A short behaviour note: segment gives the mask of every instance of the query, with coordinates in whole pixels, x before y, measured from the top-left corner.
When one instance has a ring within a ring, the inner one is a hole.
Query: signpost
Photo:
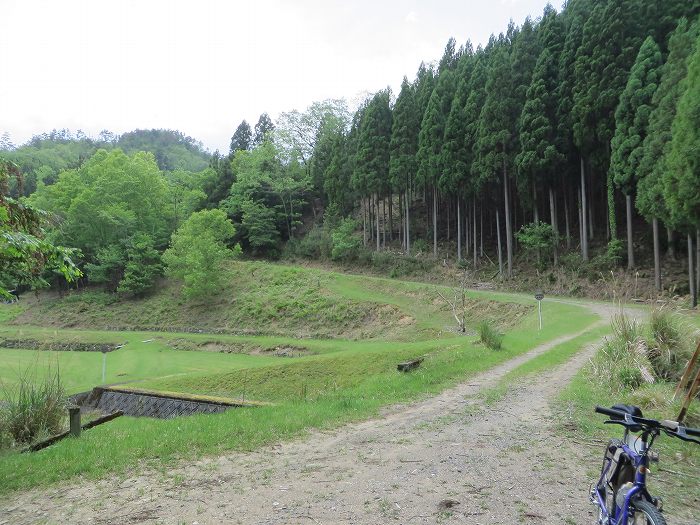
[[[541,307],[542,301],[544,297],[544,293],[541,291],[537,291],[535,294],[535,299],[537,300],[538,304],[539,327],[540,331],[542,328],[542,309]]]

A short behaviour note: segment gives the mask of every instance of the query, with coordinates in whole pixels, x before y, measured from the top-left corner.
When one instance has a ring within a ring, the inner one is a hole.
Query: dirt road
[[[16,495],[0,517],[0,524],[51,523],[127,524],[148,523],[187,524],[387,524],[461,523],[472,524],[509,524],[516,523],[589,525],[595,523],[594,508],[587,502],[591,463],[597,464],[601,452],[577,445],[554,431],[555,419],[567,418],[566,413],[553,413],[552,400],[593,353],[593,347],[586,348],[566,364],[533,380],[517,385],[504,399],[489,408],[478,394],[495,385],[511,369],[577,334],[572,334],[535,349],[428,400],[407,406],[392,407],[382,418],[346,426],[331,432],[314,432],[310,437],[247,454],[237,453],[203,461],[163,473],[151,472],[121,481],[106,480],[92,485],[88,483]],[[602,306],[595,309],[607,319],[612,310]]]

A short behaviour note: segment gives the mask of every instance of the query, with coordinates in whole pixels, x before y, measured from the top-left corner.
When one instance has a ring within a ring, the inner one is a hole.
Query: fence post
[[[81,426],[80,407],[69,407],[70,435],[74,437],[79,437],[81,433]]]

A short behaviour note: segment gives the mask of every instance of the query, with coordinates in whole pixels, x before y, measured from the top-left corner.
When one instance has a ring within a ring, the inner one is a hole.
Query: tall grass
[[[491,322],[485,319],[484,321],[480,322],[477,328],[481,342],[488,348],[492,350],[500,350],[502,347],[503,336]]]
[[[66,406],[66,394],[60,378],[60,369],[56,366],[48,369],[43,376],[39,376],[36,367],[27,368],[20,372],[19,381],[11,388],[2,387],[2,400],[0,406],[0,447],[8,447],[31,443],[46,436],[58,433],[62,430],[65,424]]]
[[[661,382],[677,382],[682,374],[684,368],[693,351],[697,335],[693,333],[681,317],[662,307],[652,312],[648,323],[641,324],[623,313],[616,315],[611,322],[613,334],[606,342],[592,363],[594,376],[608,384],[614,392],[638,388],[643,385]]]

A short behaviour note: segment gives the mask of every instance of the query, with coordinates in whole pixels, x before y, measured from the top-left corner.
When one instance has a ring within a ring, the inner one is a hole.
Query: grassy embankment
[[[676,419],[680,406],[680,399],[670,402],[676,382],[659,380],[654,384],[634,388],[622,386],[613,389],[595,373],[594,364],[605,358],[601,349],[595,359],[580,371],[560,397],[561,412],[569,416],[561,428],[562,435],[576,440],[590,452],[591,461],[587,465],[589,477],[593,480],[598,475],[605,444],[611,437],[622,437],[623,427],[603,424],[606,418],[594,412],[595,405],[611,406],[617,403],[623,403],[641,406],[645,416],[660,419]],[[651,464],[652,474],[648,481],[652,493],[664,499],[664,507],[675,516],[696,519],[700,510],[700,446],[661,434],[653,447],[660,453],[659,465]],[[686,423],[700,428],[700,402],[694,400]],[[700,326],[700,318],[693,312],[682,317],[696,327]]]
[[[185,313],[166,304],[179,299],[170,286],[149,299],[121,304],[91,295],[61,301],[54,300],[5,314],[0,337],[45,340],[75,340],[129,344],[107,356],[107,382],[135,381],[133,387],[273,401],[276,405],[165,421],[124,417],[85,433],[79,440],[66,440],[37,454],[7,454],[0,459],[0,494],[82,476],[94,479],[110,473],[121,475],[138,466],[166,469],[173,462],[231,450],[248,450],[307,432],[314,428],[327,428],[376,415],[381,407],[434,393],[556,337],[581,330],[597,320],[588,310],[572,305],[545,306],[548,323],[538,332],[533,299],[505,294],[470,293],[469,327],[488,318],[506,331],[503,351],[493,352],[476,343],[476,337],[452,333],[451,313],[438,298],[434,286],[256,263],[239,263],[232,271],[232,285],[241,287],[226,300],[195,306],[180,304]],[[68,391],[85,390],[100,381],[102,355],[78,352],[33,352],[25,350],[0,350],[0,378],[11,381],[13,369],[31,364],[39,367],[58,362]],[[143,327],[174,326],[202,329],[223,325],[229,332],[271,334],[254,336],[87,329],[96,326]],[[423,367],[411,374],[396,373],[396,362],[425,355]],[[300,357],[275,357],[280,348],[298,352]],[[151,315],[148,326],[138,312],[162,312]],[[256,283],[248,284],[244,275],[255,276]],[[279,336],[285,332],[306,338]],[[322,336],[341,335],[337,340]]]

